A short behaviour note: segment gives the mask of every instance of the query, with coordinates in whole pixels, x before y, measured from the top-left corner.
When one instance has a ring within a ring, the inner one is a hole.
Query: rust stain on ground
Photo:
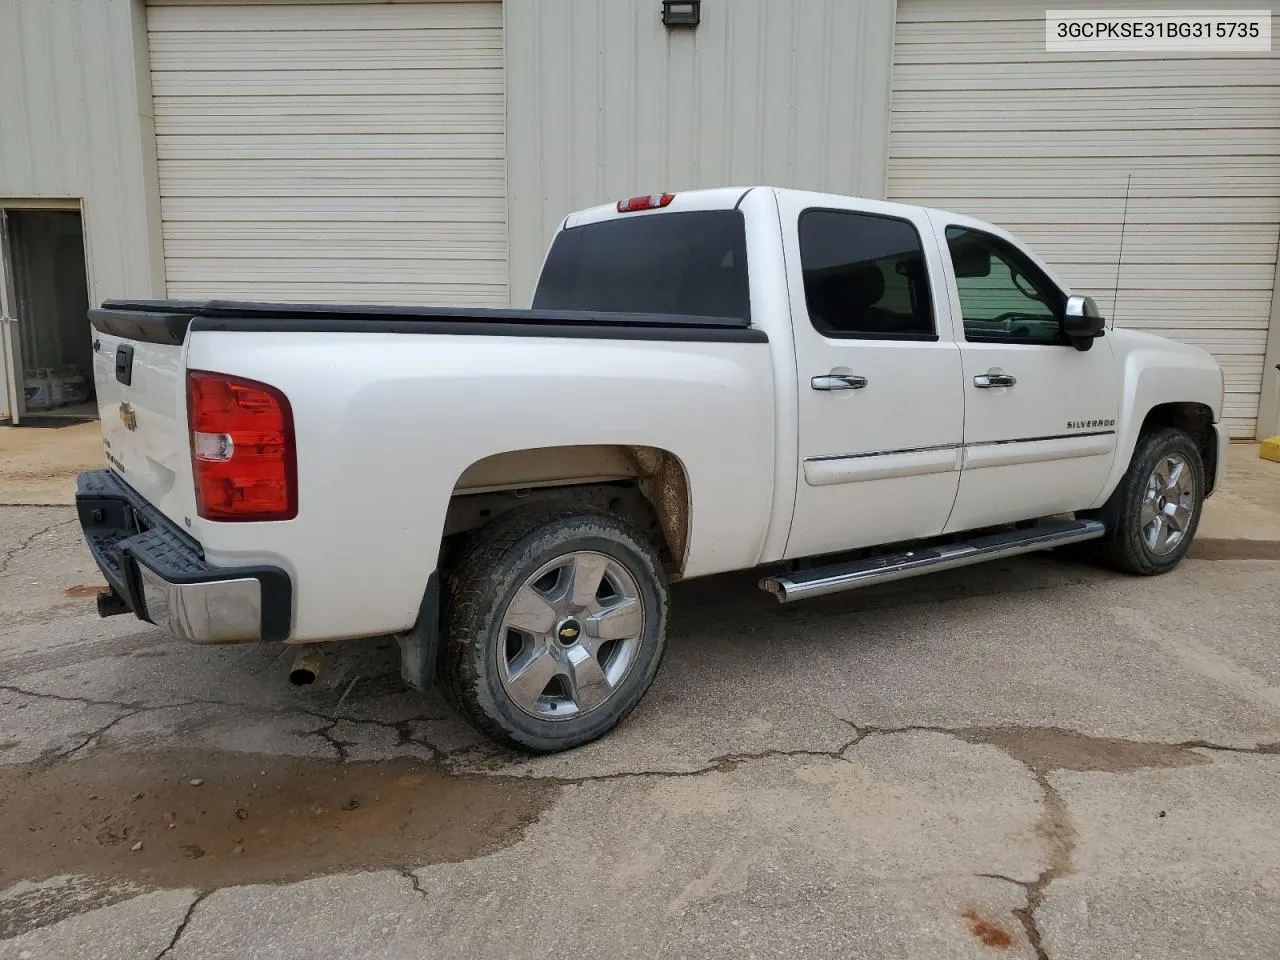
[[[67,597],[76,598],[90,598],[95,597],[100,594],[108,592],[108,588],[104,585],[76,585],[66,589],[64,593]]]
[[[1271,540],[1225,539],[1202,538],[1194,541],[1186,554],[1189,559],[1212,560],[1280,560],[1280,541]]]
[[[208,751],[123,754],[114,751],[94,753],[71,762],[0,766],[0,835],[5,849],[0,861],[0,890],[20,879],[33,880],[66,874],[112,876],[150,886],[201,887],[294,880],[344,870],[410,867],[472,859],[516,842],[552,799],[554,785],[496,777],[452,777],[418,761],[345,762]]]
[[[1015,942],[1015,936],[998,923],[981,916],[976,909],[971,908],[964,911],[961,915],[968,923],[972,935],[986,947],[1001,950],[1009,949]]]

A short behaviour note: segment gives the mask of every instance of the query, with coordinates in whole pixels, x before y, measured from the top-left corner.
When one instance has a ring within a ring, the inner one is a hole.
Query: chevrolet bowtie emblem
[[[571,640],[577,637],[580,631],[575,627],[571,626],[565,626],[560,631],[559,635],[562,639]]]
[[[137,430],[137,420],[136,413],[127,401],[120,403],[119,410],[119,414],[123,423],[128,430],[133,431]]]

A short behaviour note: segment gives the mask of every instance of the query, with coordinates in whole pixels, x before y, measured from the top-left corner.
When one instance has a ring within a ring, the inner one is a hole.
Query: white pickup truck
[[[91,312],[96,381],[109,469],[81,475],[77,501],[85,536],[112,589],[98,602],[101,615],[129,612],[196,643],[256,641],[309,645],[355,637],[397,636],[405,681],[424,690],[436,679],[469,721],[497,740],[535,751],[556,751],[599,737],[632,710],[650,685],[664,653],[670,581],[762,567],[761,586],[785,602],[1093,538],[1103,556],[1133,574],[1162,574],[1183,558],[1224,465],[1223,378],[1204,351],[1150,335],[1113,329],[1009,233],[969,217],[914,206],[764,187],[641,196],[569,215],[552,242],[530,311],[114,300]]]

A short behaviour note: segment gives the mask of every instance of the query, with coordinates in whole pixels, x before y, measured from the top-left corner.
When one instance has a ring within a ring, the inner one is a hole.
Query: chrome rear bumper
[[[185,640],[201,644],[213,644],[286,639],[290,632],[292,585],[286,572],[273,566],[219,567],[207,563],[198,544],[108,469],[81,474],[77,486],[77,508],[85,540],[118,602],[98,603],[102,615],[129,611]]]

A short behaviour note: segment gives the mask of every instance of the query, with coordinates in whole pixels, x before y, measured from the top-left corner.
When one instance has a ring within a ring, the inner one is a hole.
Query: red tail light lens
[[[217,373],[189,370],[187,378],[188,419],[198,516],[216,521],[276,521],[293,519],[297,514],[297,478],[295,442],[291,408],[285,395],[270,385]]]
[[[659,208],[668,206],[675,197],[675,193],[662,193],[664,194],[646,195],[632,197],[626,200],[621,200],[617,202],[616,208],[619,213],[632,212]]]

